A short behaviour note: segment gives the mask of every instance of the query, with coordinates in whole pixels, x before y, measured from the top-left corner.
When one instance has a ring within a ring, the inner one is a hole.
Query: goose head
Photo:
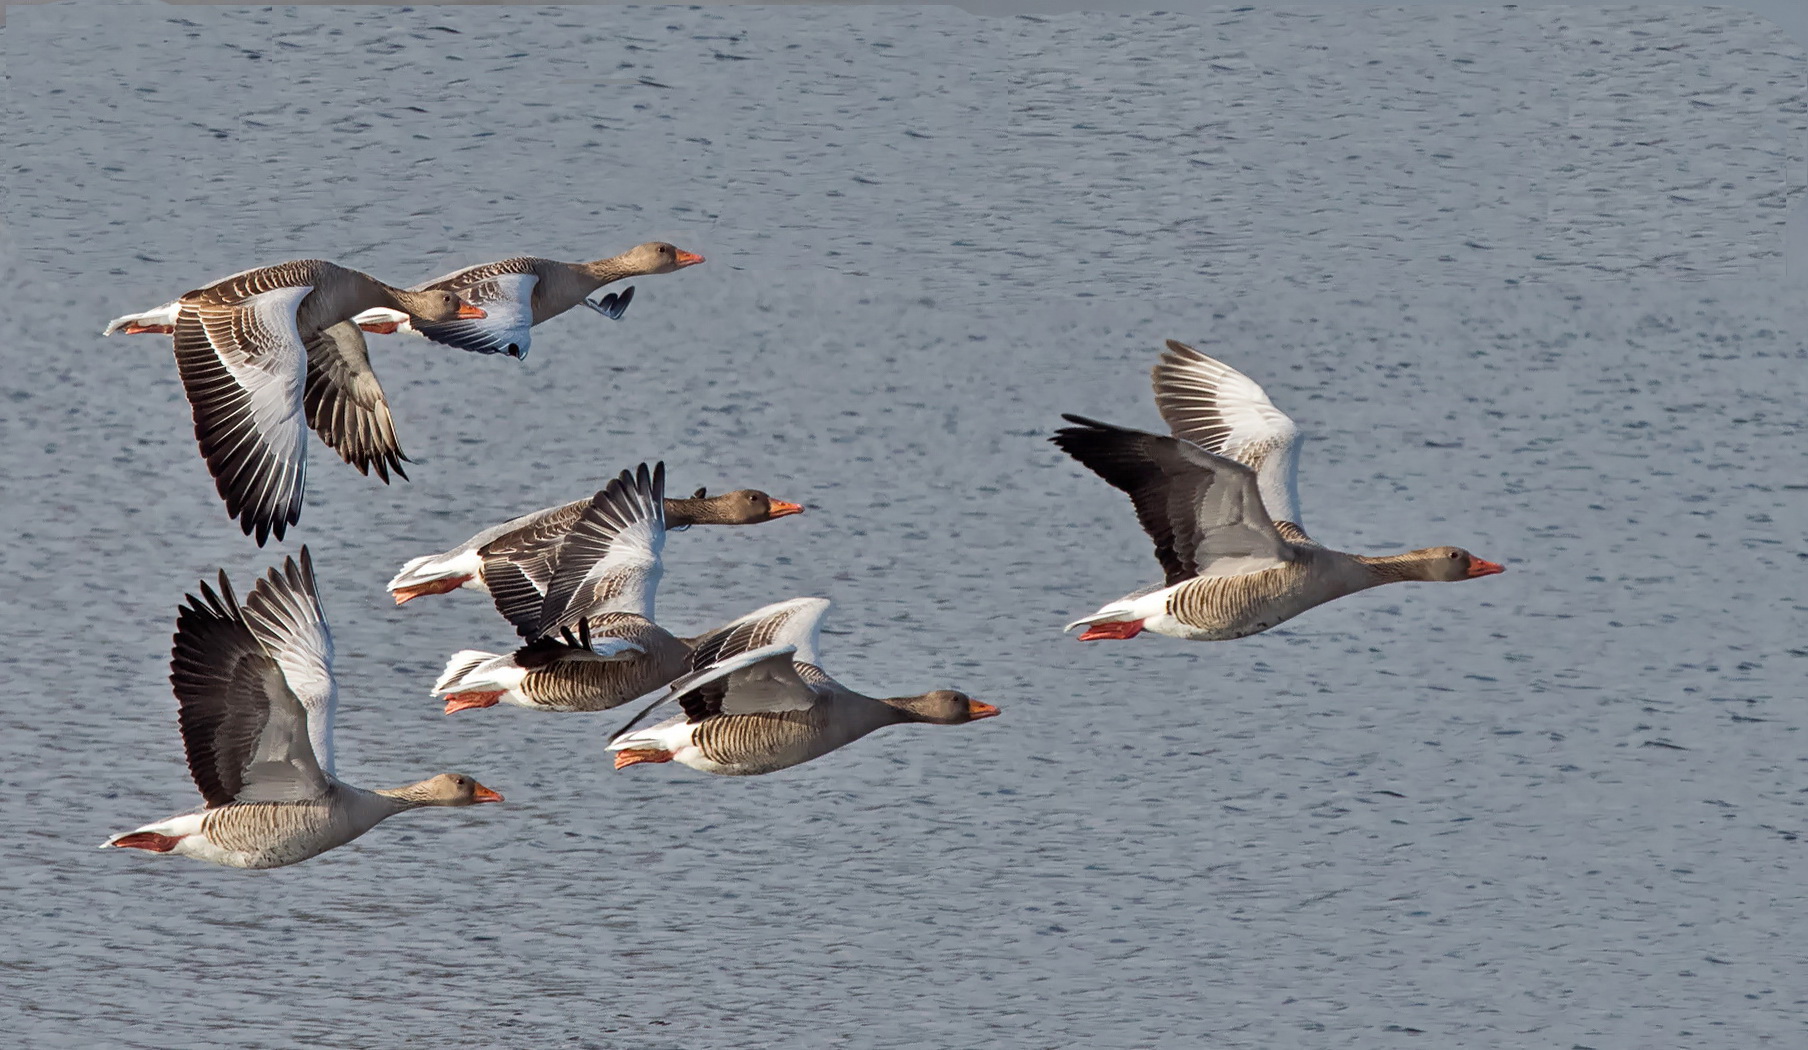
[[[1412,552],[1423,574],[1420,578],[1428,581],[1447,582],[1476,578],[1505,572],[1504,566],[1475,556],[1463,548],[1450,546],[1440,546]]]
[[[680,249],[667,242],[649,242],[630,249],[615,258],[616,267],[623,276],[653,275],[666,273],[705,262],[704,256]]]
[[[885,702],[902,712],[908,721],[944,725],[962,724],[1000,714],[1000,708],[973,699],[961,692],[950,690],[936,690],[919,696],[890,699]]]
[[[413,317],[429,323],[440,323],[456,319],[481,319],[487,316],[484,310],[468,303],[449,290],[433,289],[419,292],[396,290],[393,295],[398,307]]]
[[[504,801],[503,796],[467,775],[451,773],[443,773],[396,791],[394,795],[416,806],[437,806],[460,807],[483,803]]]
[[[777,518],[803,513],[805,508],[801,505],[774,498],[760,490],[744,489],[708,497],[701,490],[690,500],[681,502],[693,504],[685,509],[685,517],[694,522],[714,524],[753,524],[766,522]]]

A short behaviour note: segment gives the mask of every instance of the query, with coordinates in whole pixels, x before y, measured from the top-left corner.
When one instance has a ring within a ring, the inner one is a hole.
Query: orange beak
[[[475,803],[504,802],[504,797],[499,793],[481,785],[476,785],[473,795],[473,799]]]
[[[968,699],[968,711],[970,718],[974,720],[996,716],[1002,713],[998,707],[976,700]]]
[[[678,250],[675,256],[675,260],[678,268],[682,268],[702,263],[706,261],[704,257],[698,254],[682,250]]]
[[[1505,572],[1504,565],[1477,558],[1472,560],[1467,574],[1468,578],[1476,578]]]
[[[482,319],[487,317],[487,313],[482,309],[468,303],[461,302],[456,317],[463,319]]]
[[[448,715],[466,709],[485,708],[497,705],[502,694],[501,690],[477,692],[454,693],[447,696],[444,713]]]
[[[770,518],[774,519],[786,516],[804,513],[805,509],[803,505],[776,499],[771,499],[770,504]]]

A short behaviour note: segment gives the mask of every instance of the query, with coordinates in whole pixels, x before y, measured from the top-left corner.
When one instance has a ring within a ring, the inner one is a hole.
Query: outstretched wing
[[[536,626],[536,635],[548,634],[595,616],[613,612],[632,613],[652,621],[654,595],[661,570],[660,556],[665,536],[663,504],[665,473],[663,461],[650,470],[643,462],[632,476],[625,470],[600,491],[560,544]]]
[[[388,402],[368,357],[368,348],[361,329],[348,320],[325,328],[307,340],[307,376],[304,400],[308,425],[348,463],[367,475],[372,467],[386,484],[391,471],[404,479],[408,478],[401,464],[408,459],[399,446]]]
[[[1129,494],[1141,525],[1153,541],[1169,586],[1197,575],[1222,575],[1253,571],[1291,561],[1294,556],[1263,507],[1254,474],[1248,467],[1212,454],[1185,440],[1110,425],[1075,415],[1062,416],[1078,426],[1060,429],[1050,440],[1113,486]]]
[[[487,313],[483,319],[459,319],[435,323],[411,319],[408,327],[426,338],[456,348],[484,354],[503,353],[521,360],[530,348],[533,319],[532,296],[539,279],[534,272],[495,272],[501,263],[472,268],[429,283],[416,290],[439,288],[450,290]]]
[[[304,377],[308,353],[296,326],[296,311],[312,285],[278,287],[234,302],[182,302],[176,317],[173,342],[178,368],[192,410],[196,440],[229,512],[261,547],[272,532],[279,540],[300,515],[305,478]]]
[[[690,667],[697,670],[751,651],[774,645],[787,645],[795,648],[794,662],[821,675],[821,662],[818,653],[821,625],[831,604],[827,598],[795,598],[758,609],[693,640]]]
[[[239,801],[297,801],[321,796],[328,783],[309,741],[306,711],[287,683],[281,664],[264,647],[249,626],[222,571],[219,594],[203,582],[200,596],[188,595],[188,604],[179,609],[172,649],[170,681],[179,705],[179,723],[192,775],[209,808]]]
[[[305,710],[310,743],[318,764],[327,774],[335,774],[333,731],[338,692],[331,667],[334,654],[333,640],[320,603],[310,550],[304,544],[298,560],[286,558],[280,571],[273,568],[254,586],[244,606],[244,619],[254,636],[280,668],[286,684]]]
[[[1259,385],[1240,372],[1184,344],[1169,339],[1160,363],[1151,371],[1157,408],[1176,436],[1200,446],[1208,452],[1241,463],[1255,471],[1264,506],[1276,522],[1300,523],[1297,473],[1301,433],[1292,419],[1275,407]]]
[[[799,674],[793,659],[796,649],[790,645],[772,645],[749,650],[676,679],[667,691],[610,737],[610,744],[625,735],[657,709],[674,702],[680,705],[688,722],[695,723],[715,716],[790,712],[810,709],[818,700],[817,692]]]

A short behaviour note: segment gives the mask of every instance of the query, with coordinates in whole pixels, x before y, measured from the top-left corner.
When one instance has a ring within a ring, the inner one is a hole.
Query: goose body
[[[342,782],[336,777],[331,729],[338,691],[331,672],[332,640],[318,598],[309,552],[303,547],[299,564],[292,558],[260,580],[241,607],[223,571],[218,593],[206,584],[179,610],[172,651],[171,681],[179,706],[179,723],[191,772],[206,808],[152,823],[110,838],[103,846],[179,855],[236,868],[271,868],[297,863],[351,841],[397,813],[422,806],[461,806],[501,800],[501,796],[466,776],[446,773],[399,789],[365,790]]]
[[[614,613],[583,621],[579,635],[565,632],[563,638],[542,637],[506,655],[470,650],[453,654],[432,692],[445,698],[446,713],[504,703],[533,710],[560,712],[602,711],[621,706],[668,684],[687,670],[690,647],[650,620],[634,614]]]
[[[170,333],[199,448],[228,511],[260,546],[299,520],[306,475],[306,430],[311,428],[348,463],[387,482],[391,471],[406,478],[388,403],[370,363],[362,332],[347,320],[366,308],[383,305],[442,321],[482,318],[484,312],[446,291],[403,291],[356,271],[321,260],[297,260],[233,274],[149,312],[116,318],[105,333]]]
[[[428,323],[393,309],[371,309],[354,318],[364,330],[382,333],[406,331],[452,347],[485,354],[501,353],[523,359],[531,347],[531,328],[582,303],[611,318],[619,319],[632,297],[632,288],[596,303],[586,298],[600,287],[630,277],[661,274],[704,262],[703,257],[662,242],[649,242],[610,258],[584,263],[569,263],[537,257],[521,256],[464,268],[414,287],[416,291],[435,289],[452,291],[484,309],[488,316],[480,321],[462,320]]]
[[[1456,547],[1433,547],[1380,558],[1333,551],[1312,540],[1301,526],[1296,476],[1300,431],[1250,378],[1186,345],[1172,341],[1153,373],[1157,405],[1172,434],[1147,433],[1072,415],[1051,441],[1109,483],[1130,495],[1140,524],[1154,541],[1165,582],[1126,596],[1067,626],[1086,626],[1081,640],[1126,639],[1145,631],[1191,640],[1230,640],[1265,631],[1323,603],[1383,584],[1410,581],[1456,581],[1500,573],[1505,568]]]
[[[760,609],[694,641],[691,671],[610,740],[617,770],[635,764],[675,761],[702,772],[737,776],[766,774],[811,761],[885,727],[906,723],[959,724],[999,714],[997,708],[949,690],[887,699],[868,697],[846,687],[822,671],[817,653],[821,621],[831,603],[821,598],[799,598]],[[683,713],[652,726],[634,729],[643,718],[668,704],[677,704]]]
[[[467,589],[490,593],[484,574],[486,554],[524,553],[528,555],[562,539],[593,502],[590,497],[538,510],[482,531],[451,550],[410,560],[386,585],[398,606],[420,596]],[[804,512],[804,506],[773,498],[760,490],[738,490],[711,497],[701,488],[691,498],[667,498],[663,501],[667,531],[674,531],[698,524],[756,524]]]
[[[505,551],[486,554],[486,574],[497,609],[529,644],[503,655],[468,649],[452,655],[432,692],[445,698],[445,713],[506,703],[535,710],[568,712],[608,710],[667,684],[686,670],[689,646],[653,621],[664,539],[664,463],[650,470],[643,462],[633,474],[625,470],[589,500],[575,522],[549,538],[525,539]]]

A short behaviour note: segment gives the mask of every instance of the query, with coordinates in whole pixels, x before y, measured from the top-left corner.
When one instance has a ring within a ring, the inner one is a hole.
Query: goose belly
[[[221,865],[247,869],[264,869],[284,866],[304,861],[352,840],[368,829],[333,820],[326,806],[285,803],[237,803],[206,812],[200,833],[185,837],[177,844],[175,852]]]
[[[789,712],[782,714],[748,714],[713,718],[698,725],[688,746],[674,753],[674,759],[693,769],[719,775],[758,775],[777,771],[812,760],[849,742],[806,712]]]
[[[1322,603],[1327,598],[1307,592],[1300,573],[1289,565],[1248,574],[1194,578],[1174,587],[1167,596],[1162,613],[1144,622],[1145,629],[1161,634],[1192,640],[1233,640],[1266,631]]]

